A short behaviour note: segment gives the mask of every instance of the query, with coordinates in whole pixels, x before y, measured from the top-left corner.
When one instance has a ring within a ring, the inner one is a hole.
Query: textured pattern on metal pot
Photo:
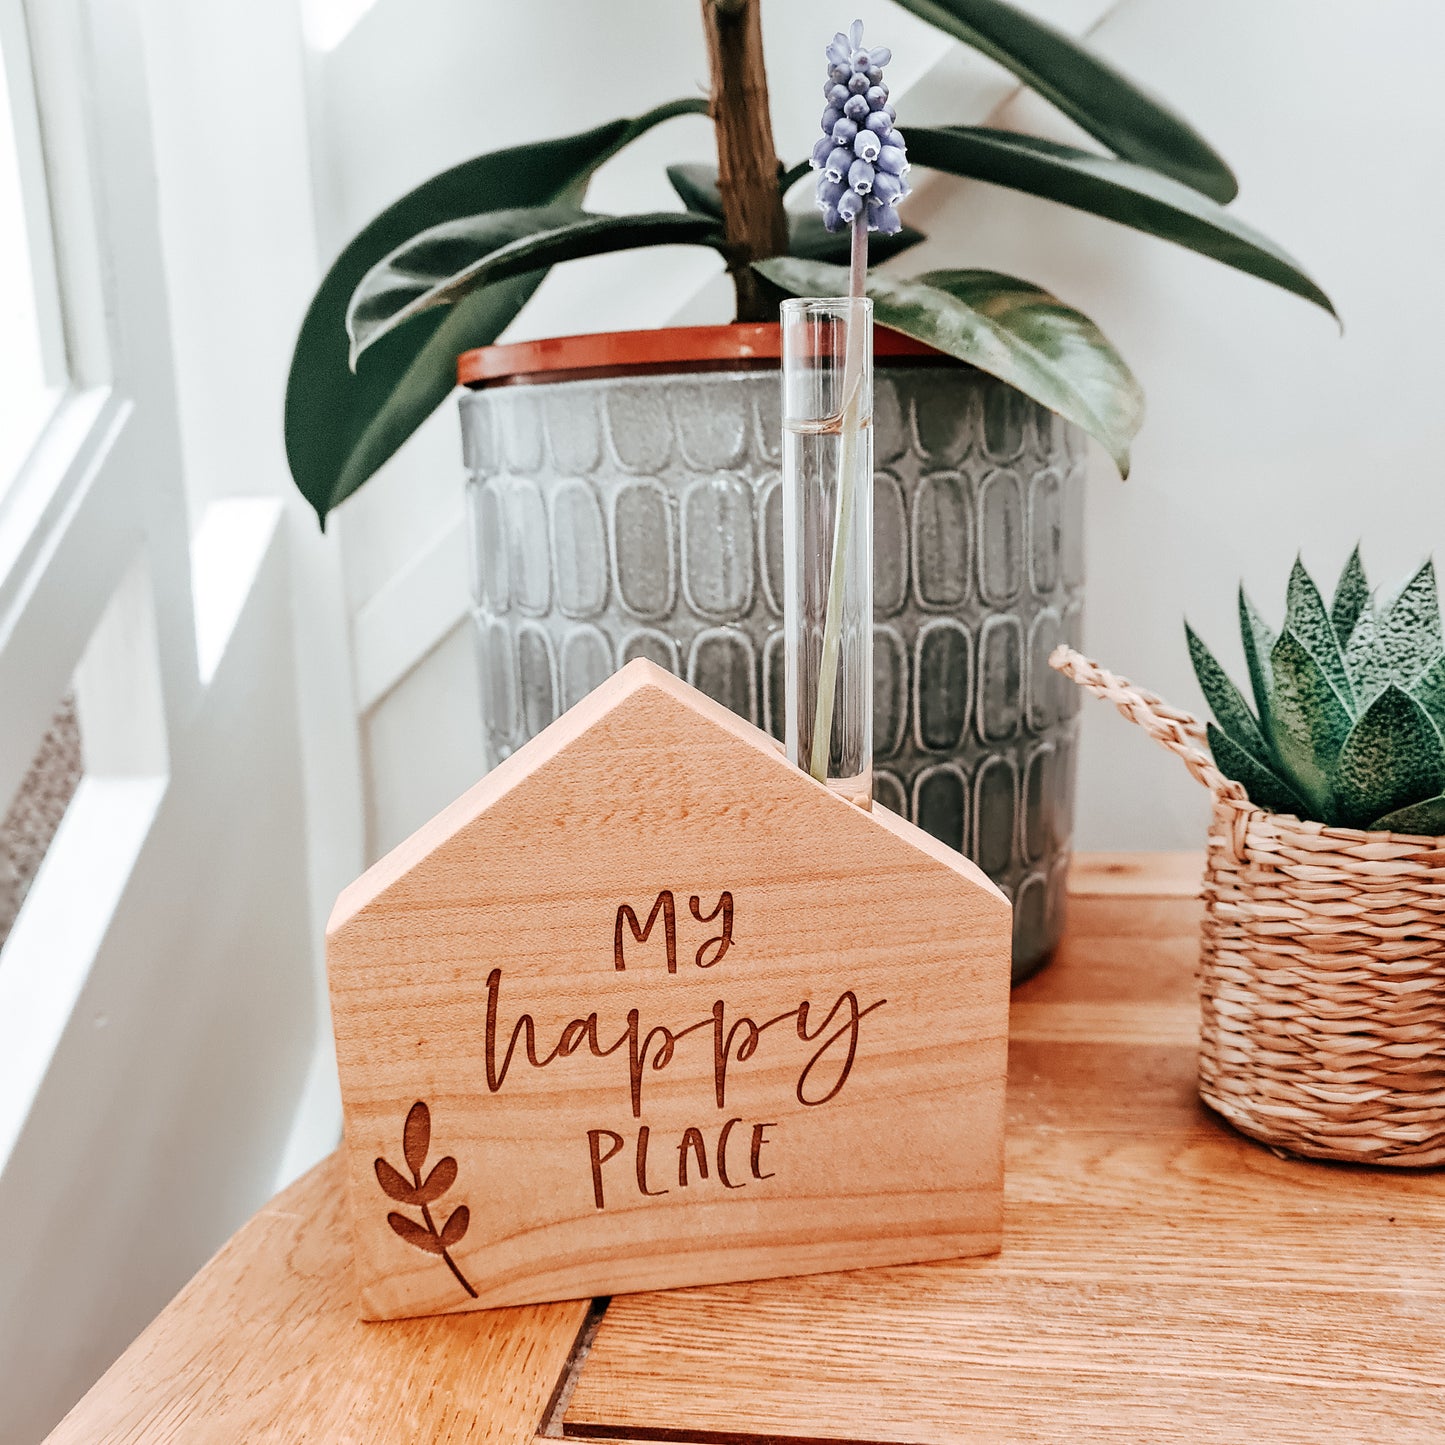
[[[780,737],[783,703],[780,423],[776,372],[639,377],[500,387],[464,394],[462,413],[472,539],[474,607],[489,754],[499,761],[632,657],[647,656]],[[1046,664],[1058,641],[1079,642],[1082,598],[1084,446],[1080,432],[992,378],[958,367],[879,367],[875,403],[875,796],[978,861],[1015,901],[1015,976],[1023,976],[1048,956],[1062,928],[1075,773],[1075,691]]]

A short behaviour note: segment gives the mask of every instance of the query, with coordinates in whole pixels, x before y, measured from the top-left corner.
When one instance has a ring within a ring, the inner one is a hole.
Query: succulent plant
[[[1433,563],[1427,560],[1395,596],[1380,603],[1370,591],[1357,546],[1343,570],[1329,608],[1303,564],[1297,559],[1289,580],[1283,631],[1276,637],[1241,587],[1239,594],[1240,625],[1255,709],[1186,622],[1186,637],[1195,672],[1215,720],[1207,725],[1209,746],[1219,770],[1244,786],[1251,801],[1266,810],[1335,825],[1431,836],[1445,834],[1445,650]]]

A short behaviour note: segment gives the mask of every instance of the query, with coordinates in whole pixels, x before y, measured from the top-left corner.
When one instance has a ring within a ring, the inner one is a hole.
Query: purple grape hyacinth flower
[[[826,48],[828,71],[823,93],[828,106],[822,117],[822,134],[814,146],[809,163],[818,173],[816,194],[827,230],[835,232],[866,214],[867,230],[896,235],[902,226],[895,206],[908,194],[906,143],[894,123],[896,116],[882,72],[892,57],[887,46],[863,48],[863,21],[855,19],[847,34],[838,32]]]

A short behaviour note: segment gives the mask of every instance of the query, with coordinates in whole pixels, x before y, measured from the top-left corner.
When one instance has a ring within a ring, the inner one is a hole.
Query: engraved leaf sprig
[[[477,1293],[462,1273],[449,1252],[466,1236],[470,1220],[469,1207],[462,1205],[453,1210],[438,1230],[429,1207],[450,1189],[458,1177],[457,1159],[449,1155],[440,1159],[427,1174],[423,1174],[431,1143],[431,1119],[427,1104],[417,1100],[408,1113],[403,1130],[403,1158],[412,1180],[380,1156],[373,1162],[378,1184],[388,1197],[401,1205],[421,1209],[422,1223],[395,1211],[387,1214],[388,1225],[402,1240],[422,1251],[441,1256],[469,1296],[476,1299]]]

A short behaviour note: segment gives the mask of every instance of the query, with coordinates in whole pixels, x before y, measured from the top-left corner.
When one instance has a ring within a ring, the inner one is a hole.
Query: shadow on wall
[[[1445,493],[1437,483],[1445,442],[1433,342],[1445,324],[1445,294],[1419,280],[1434,273],[1445,244],[1445,192],[1418,179],[1445,171],[1445,106],[1440,103],[1432,59],[1445,44],[1445,10],[1392,0],[1359,12],[1331,9],[1327,23],[1303,0],[1263,8],[1238,0],[1201,7],[1177,0],[1119,6],[1091,36],[1099,50],[1173,101],[1237,167],[1240,214],[1286,244],[1333,297],[1347,328],[1341,340],[1329,318],[1264,285],[1086,215],[1053,208],[1044,227],[1039,202],[975,185],[935,186],[920,195],[924,230],[962,237],[947,263],[991,266],[1031,276],[1098,320],[1140,377],[1149,401],[1130,482],[1121,485],[1101,456],[1091,470],[1088,502],[1086,651],[1193,711],[1203,707],[1184,649],[1183,617],[1224,645],[1224,664],[1240,671],[1234,588],[1273,598],[1297,550],[1316,574],[1333,578],[1360,537],[1377,576],[1408,575],[1445,531]],[[1196,848],[1209,810],[1183,770],[1098,707],[1084,712],[1076,845],[1081,848]],[[997,123],[1078,140],[1045,105],[1025,97],[1000,112]]]

